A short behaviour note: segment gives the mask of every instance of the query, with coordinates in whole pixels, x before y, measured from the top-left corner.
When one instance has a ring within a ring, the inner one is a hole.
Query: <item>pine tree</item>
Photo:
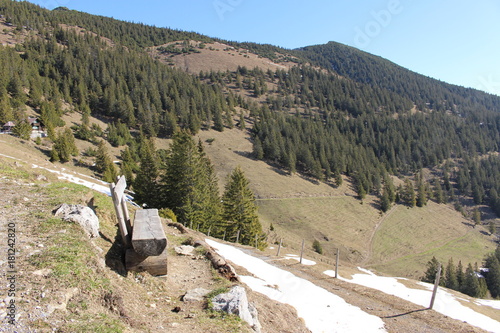
[[[26,140],[30,139],[32,129],[30,125],[27,121],[23,120],[23,121],[17,123],[12,130],[12,133],[16,136],[24,140]]]
[[[437,273],[440,263],[433,255],[433,257],[427,264],[427,269],[424,276],[421,279],[423,282],[434,283],[436,278]],[[443,282],[441,279],[440,284],[443,284],[444,280]]]
[[[434,182],[434,200],[439,204],[445,203],[445,198],[443,190],[440,182],[438,178],[436,178]]]
[[[456,272],[458,288],[457,290],[461,291],[463,287],[463,285],[465,281],[465,274],[463,268],[462,262],[460,261],[459,260],[457,267]]]
[[[462,292],[472,297],[478,297],[481,293],[480,289],[480,285],[477,274],[476,273],[472,267],[472,266],[469,262],[469,264],[465,272],[465,279],[462,286]]]
[[[190,227],[199,229],[206,231],[214,224],[218,223],[220,208],[220,198],[218,193],[217,180],[212,164],[205,155],[201,146],[201,142],[198,147],[188,133],[183,130],[174,134],[172,143],[169,151],[164,161],[166,170],[160,181],[161,200],[161,207],[172,209],[180,222]]]
[[[415,207],[416,203],[416,198],[414,188],[412,182],[408,179],[405,180],[404,195],[404,200],[407,205],[411,207]]]
[[[75,143],[75,139],[72,132],[70,128],[66,128],[63,132],[57,135],[55,142],[52,148],[51,161],[56,161],[67,162],[71,160],[71,156],[75,156],[78,155],[78,150]]]
[[[261,248],[265,246],[264,236],[262,232],[262,227],[258,218],[254,195],[249,187],[249,183],[240,167],[237,167],[229,176],[222,199],[223,203],[223,218],[227,223],[227,234],[234,234],[239,233],[239,242],[246,245],[254,245],[256,237],[258,241],[258,247]]]
[[[95,166],[97,172],[101,173],[103,180],[110,183],[116,181],[117,173],[116,168],[108,153],[105,143],[102,139],[98,144],[98,148],[96,154],[95,161],[96,159]]]
[[[445,286],[453,290],[459,290],[459,284],[458,284],[456,268],[454,265],[453,260],[454,259],[450,258],[446,267],[445,276]]]
[[[478,226],[476,225],[481,225],[481,213],[478,208],[475,208],[473,211],[473,215],[474,227]]]
[[[381,211],[385,213],[386,212],[390,209],[391,203],[390,199],[389,198],[388,190],[385,188],[384,188],[380,201],[380,207]]]
[[[425,181],[424,181],[422,173],[421,174],[418,178],[417,187],[418,188],[416,202],[416,206],[421,207],[425,206],[427,203],[427,193],[425,185]]]
[[[159,208],[159,188],[158,184],[159,172],[159,163],[154,144],[154,141],[141,136],[140,151],[139,149],[140,159],[140,167],[137,172],[135,180],[134,179],[133,184],[135,195],[135,201],[140,204],[149,207],[155,207]],[[130,162],[125,163],[129,164]]]
[[[486,279],[487,285],[491,295],[494,298],[500,298],[500,262],[495,254],[490,254],[486,260],[485,265],[488,269],[488,273]]]

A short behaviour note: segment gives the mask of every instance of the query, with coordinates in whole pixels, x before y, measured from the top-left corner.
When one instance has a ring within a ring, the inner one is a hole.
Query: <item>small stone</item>
[[[52,273],[52,269],[46,268],[44,269],[42,269],[34,271],[32,274],[38,276],[47,277]]]
[[[152,308],[156,308],[157,307],[156,304],[153,303],[153,304],[148,305]]]
[[[174,248],[175,251],[178,255],[193,256],[194,247],[190,245],[182,245]]]
[[[189,291],[184,295],[182,300],[185,302],[192,302],[203,301],[204,297],[211,291],[203,288],[197,288]]]

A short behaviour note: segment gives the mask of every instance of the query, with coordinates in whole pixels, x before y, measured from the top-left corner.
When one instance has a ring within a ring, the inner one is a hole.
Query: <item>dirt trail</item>
[[[374,238],[379,229],[384,221],[391,215],[396,208],[396,206],[393,206],[390,210],[390,211],[385,214],[379,221],[375,226],[374,230],[373,231],[370,236],[369,244],[368,248],[368,252],[366,256],[360,263],[361,266],[366,266],[366,265],[370,260],[372,256],[373,252]]]

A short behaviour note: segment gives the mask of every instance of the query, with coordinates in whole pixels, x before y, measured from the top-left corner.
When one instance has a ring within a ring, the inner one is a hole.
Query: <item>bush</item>
[[[321,244],[318,240],[314,240],[313,244],[313,248],[315,252],[317,252],[319,254],[323,254],[323,250]]]
[[[159,216],[163,218],[170,219],[174,222],[177,222],[177,219],[175,214],[171,209],[167,208],[163,208],[159,210]]]

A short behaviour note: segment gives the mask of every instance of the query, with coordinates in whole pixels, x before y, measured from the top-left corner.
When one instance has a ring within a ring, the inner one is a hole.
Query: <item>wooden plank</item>
[[[157,256],[151,256],[147,257],[139,255],[132,249],[127,250],[125,256],[125,266],[128,271],[141,272],[145,271],[154,276],[166,275],[168,271],[167,256],[167,251],[166,247],[161,254]]]
[[[121,176],[120,178],[119,176],[115,187],[115,193],[117,201],[117,202],[121,202],[124,196],[124,192],[126,188],[127,184],[126,185],[126,180],[125,176]]]
[[[118,222],[119,228],[122,238],[122,240],[125,246],[128,247],[130,246],[130,235],[129,230],[126,223],[123,215],[123,211],[120,203],[117,199],[116,195],[115,194],[115,184],[111,182],[110,186],[110,190],[112,197]]]
[[[163,252],[167,245],[167,241],[157,209],[144,209],[135,211],[134,224],[132,235],[132,245],[134,249],[139,255],[146,256],[158,256]]]

